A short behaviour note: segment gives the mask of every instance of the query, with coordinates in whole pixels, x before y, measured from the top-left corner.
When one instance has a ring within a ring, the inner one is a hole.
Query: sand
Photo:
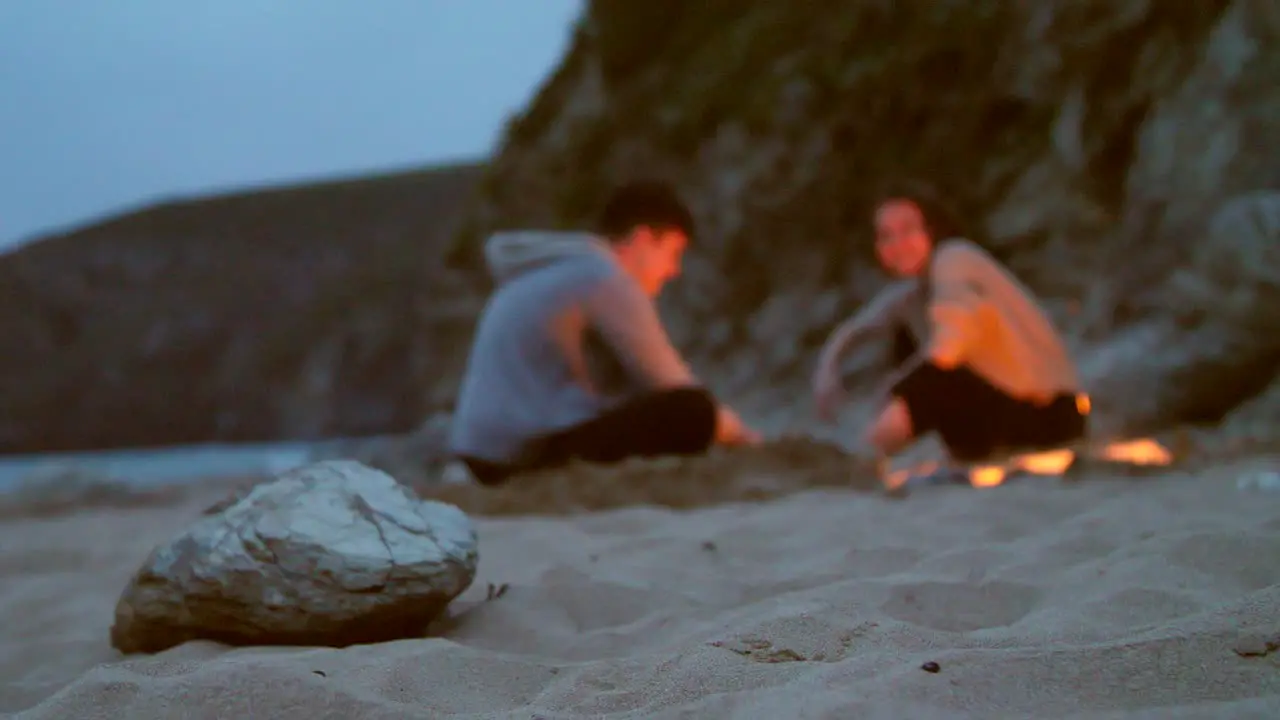
[[[198,495],[165,507],[104,508],[0,521],[0,711],[28,719],[129,718],[714,718],[1280,717],[1280,652],[1266,653],[1266,639],[1280,639],[1280,493],[1238,491],[1235,482],[1243,464],[1137,482],[1031,483],[984,491],[944,488],[896,501],[847,490],[819,488],[772,499],[681,510],[637,506],[561,517],[479,517],[482,558],[479,577],[429,638],[350,648],[233,648],[197,641],[155,656],[120,658],[106,642],[115,599],[146,553],[188,523],[211,498]],[[489,586],[505,586],[502,596],[488,601]]]

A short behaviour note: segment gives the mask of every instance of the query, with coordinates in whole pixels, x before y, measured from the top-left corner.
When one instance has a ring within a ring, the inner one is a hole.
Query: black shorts
[[[631,457],[685,456],[705,453],[713,444],[717,428],[718,404],[709,392],[701,388],[688,387],[650,392],[635,398],[592,420],[542,439],[535,458],[520,465],[499,464],[472,457],[460,457],[478,483],[498,486],[514,475],[564,465],[575,459],[602,464],[616,463]]]
[[[897,383],[891,392],[907,405],[916,437],[936,430],[954,458],[961,461],[981,461],[1000,451],[1045,449],[1082,439],[1087,431],[1087,407],[1082,408],[1075,394],[1062,394],[1043,405],[1014,398],[964,366],[949,370],[942,369],[931,363],[924,363]]]

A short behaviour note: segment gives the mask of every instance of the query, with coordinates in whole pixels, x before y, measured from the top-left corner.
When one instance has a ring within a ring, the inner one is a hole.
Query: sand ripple
[[[432,638],[345,649],[231,649],[194,642],[154,657],[118,659],[105,644],[114,597],[149,546],[182,525],[199,508],[114,510],[0,524],[0,594],[8,620],[0,637],[0,709],[32,720],[88,717],[515,718],[640,717],[739,718],[1280,717],[1280,657],[1243,657],[1232,650],[1245,636],[1280,637],[1280,496],[1237,492],[1231,467],[1206,473],[1131,484],[1024,485],[983,492],[943,489],[898,502],[848,490],[816,489],[766,501],[684,510],[640,507],[561,518],[483,518],[480,576]],[[488,582],[511,587],[497,600],[484,600]]]

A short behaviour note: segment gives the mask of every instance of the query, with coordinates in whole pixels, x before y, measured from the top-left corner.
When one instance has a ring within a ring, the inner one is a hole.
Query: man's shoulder
[[[575,290],[589,291],[608,282],[620,272],[616,265],[606,258],[583,254],[525,272],[504,282],[493,289],[493,297],[522,297],[549,292],[554,294],[571,293]]]

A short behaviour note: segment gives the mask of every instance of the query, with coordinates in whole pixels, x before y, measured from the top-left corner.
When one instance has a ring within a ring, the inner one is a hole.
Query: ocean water
[[[183,482],[214,476],[229,476],[281,472],[307,463],[315,450],[333,441],[318,442],[289,442],[250,444],[207,444],[159,448],[0,456],[0,492],[9,491],[25,479],[70,468],[144,487]]]

